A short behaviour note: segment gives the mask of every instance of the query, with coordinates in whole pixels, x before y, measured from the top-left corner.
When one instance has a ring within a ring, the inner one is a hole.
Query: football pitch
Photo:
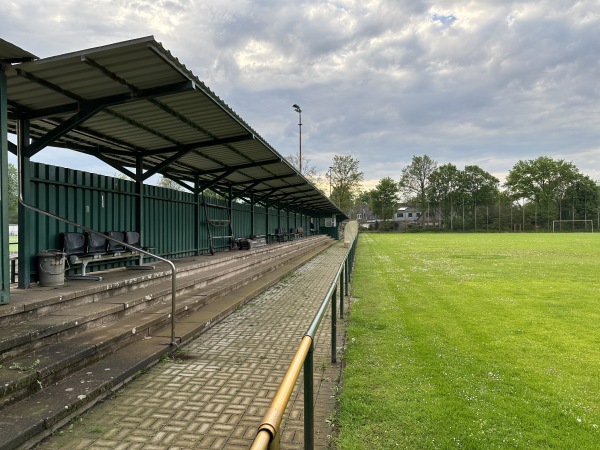
[[[343,381],[340,392],[340,412],[332,421],[339,426],[338,449],[406,449],[467,448],[585,449],[600,448],[600,243],[600,233],[544,234],[414,234],[360,234],[353,281],[353,302],[349,322]]]

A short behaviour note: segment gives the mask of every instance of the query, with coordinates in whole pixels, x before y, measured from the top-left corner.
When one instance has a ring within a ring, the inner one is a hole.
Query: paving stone
[[[182,448],[223,449],[249,448],[260,424],[315,313],[328,289],[346,251],[341,245],[335,245],[312,260],[281,282],[267,290],[185,346],[179,359],[165,361],[151,368],[113,396],[94,407],[66,432],[57,434],[38,445],[39,449],[70,448],[174,449]],[[315,340],[314,358],[315,418],[315,448],[326,449],[331,431],[326,421],[335,409],[334,391],[340,376],[341,363],[331,364],[330,342],[331,336],[329,311],[321,324]],[[282,423],[282,449],[302,449],[304,436],[302,374],[300,374]],[[343,321],[338,320],[338,345],[343,343]]]

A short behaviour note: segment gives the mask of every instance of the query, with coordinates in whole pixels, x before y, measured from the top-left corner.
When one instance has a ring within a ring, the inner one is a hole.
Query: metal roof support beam
[[[173,59],[164,54],[162,50],[150,42],[147,47],[152,51],[167,64],[177,71],[183,76],[194,81],[195,89],[201,92],[227,115],[234,121],[245,129],[249,131],[248,126],[229,109],[223,103],[216,100],[214,95],[201,81],[173,62]],[[250,160],[245,154],[232,147],[227,146],[229,149],[245,159]],[[207,132],[205,133],[215,139],[217,137]],[[260,139],[265,145],[270,148],[270,147]],[[162,104],[156,106],[167,106]],[[197,129],[202,130],[202,128],[198,128]]]
[[[219,176],[208,182],[203,183],[199,185],[199,191],[201,192],[213,186],[217,183],[236,171],[234,168],[223,173]]]
[[[259,184],[271,181],[284,180],[282,179],[290,178],[296,176],[296,173],[285,175],[280,176],[276,176],[261,178],[254,178],[252,183],[245,181],[231,184],[235,185],[240,186],[248,185],[250,186],[244,189],[251,189]],[[284,188],[286,187],[288,186],[284,186]]]
[[[283,190],[293,188],[306,186],[306,184],[304,183],[297,183],[293,184],[290,184],[282,186],[280,186],[276,189]],[[294,193],[296,192],[288,192],[285,194],[289,195]]]
[[[280,188],[273,188],[269,190],[265,192],[266,191],[261,191],[262,194],[265,194],[259,197],[259,199],[263,199],[263,198],[267,199],[269,198],[273,199],[272,195],[276,192],[279,191]]]
[[[84,127],[79,126],[77,129],[73,130],[73,134],[65,137],[65,142],[68,141],[68,144],[61,144],[66,148],[70,148],[70,146],[75,145],[80,141],[85,141],[85,137],[91,137],[95,140],[106,142],[112,145],[123,147],[124,150],[114,150],[116,149],[106,147],[108,151],[112,152],[115,154],[126,154],[133,157],[135,156],[133,149],[135,146],[125,141],[110,137],[102,133],[96,132]],[[39,125],[32,125],[31,127],[32,131],[37,131],[41,133],[46,133],[45,129]],[[57,121],[43,120],[43,122],[50,126],[54,127],[58,126],[61,122]],[[93,146],[100,148],[106,148],[97,143]],[[27,119],[30,117],[26,114],[21,118]],[[51,145],[60,146],[60,143],[55,142]]]
[[[185,189],[193,193],[195,188],[183,182],[175,177],[169,176],[170,175],[160,174],[165,178],[167,178],[172,181],[176,183]],[[145,176],[145,175],[147,172],[143,175]]]
[[[75,94],[69,95],[70,98],[76,97],[77,102],[63,105],[57,107],[34,110],[27,116],[35,119],[50,117],[75,112],[84,107],[95,104],[102,104],[108,107],[138,101],[150,99],[158,97],[192,90],[192,82],[183,82],[145,90],[139,90],[135,93],[129,93],[105,97],[89,100],[81,99],[77,99]]]
[[[27,157],[32,157],[41,150],[73,129],[77,126],[96,114],[105,107],[102,105],[97,105],[91,108],[82,110],[63,122],[54,129],[30,144],[24,149]]]
[[[192,128],[212,138],[217,138],[208,131],[185,116],[169,106],[153,98],[147,98],[148,101],[157,107],[178,120]],[[82,61],[98,70],[112,80],[116,81],[122,85],[125,86],[135,95],[141,90],[126,80],[89,57],[83,56]],[[189,79],[189,75],[181,73],[184,77]],[[194,89],[194,84],[190,79],[191,88]]]
[[[25,106],[12,100],[8,99],[7,104],[9,108],[8,115],[9,120],[18,120],[24,117],[22,116],[28,117],[28,115],[32,110]]]
[[[220,103],[215,100],[213,95],[208,88],[206,88],[198,79],[195,85],[196,89],[200,91],[204,94],[216,105],[233,120],[245,128],[247,128],[246,124],[240,121],[231,111],[226,108]],[[190,74],[181,69],[181,68],[173,63],[173,59],[164,54],[164,52],[155,45],[149,42],[148,47],[151,50],[167,64],[169,64],[171,67],[180,72],[181,75],[187,78],[190,78]]]
[[[144,125],[132,119],[114,111],[110,110],[106,110],[106,112],[114,117],[119,119],[135,127],[154,135],[163,139],[168,142],[170,142],[177,146],[183,145],[181,143],[164,134],[157,131],[150,127]]]
[[[44,79],[37,77],[37,76],[25,71],[20,68],[16,68],[16,73],[20,76],[47,88],[55,92],[75,100],[78,101],[82,100],[82,98],[73,93],[58,86]]]
[[[233,198],[240,198],[242,197],[249,192],[252,193],[252,189],[256,186],[262,182],[263,181],[255,181],[255,182],[248,186],[244,189],[239,191],[235,194]],[[231,185],[234,186],[234,184]]]
[[[117,164],[109,159],[100,154],[96,154],[98,155],[93,155],[108,165],[114,168],[118,171],[122,173],[133,180],[137,179],[136,178],[136,174],[125,168],[124,166]]]
[[[237,171],[249,168],[263,166],[280,163],[282,159],[278,158],[274,158],[276,159],[272,159],[243,164],[230,166],[225,166],[221,168],[212,169],[206,170],[201,172],[200,175],[208,175],[212,174],[219,173],[226,169],[232,169],[233,171]]]
[[[168,147],[160,149],[146,151],[145,154],[148,156],[161,155],[167,153],[179,152],[184,150],[188,151],[234,143],[256,139],[253,134],[244,134],[221,139],[214,139],[210,141],[205,141],[183,145],[175,147]]]
[[[214,140],[209,143],[203,143],[184,145],[181,146],[176,149],[177,153],[169,157],[152,169],[146,172],[145,177],[147,178],[161,171],[187,154],[192,150],[202,147],[208,147],[243,141],[253,139],[253,135],[247,134],[245,135],[232,137],[230,138]],[[145,152],[145,155],[154,154],[158,154],[153,152]]]

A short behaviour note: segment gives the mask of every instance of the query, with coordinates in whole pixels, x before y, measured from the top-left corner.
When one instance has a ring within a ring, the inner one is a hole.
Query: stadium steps
[[[11,305],[0,306],[0,449],[28,448],[125,383],[138,372],[152,365],[213,325],[247,301],[274,284],[291,271],[305,263],[336,241],[324,236],[315,236],[294,241],[258,248],[176,260],[177,280],[176,345],[171,345],[171,276],[167,264],[156,264],[156,270],[135,272],[119,269],[103,272],[103,280],[99,282],[80,281],[69,282],[67,287],[29,289],[11,297]]]

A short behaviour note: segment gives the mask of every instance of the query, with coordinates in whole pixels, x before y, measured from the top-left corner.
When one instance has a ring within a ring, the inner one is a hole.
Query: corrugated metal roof
[[[192,184],[198,179],[201,185],[226,194],[231,187],[234,196],[246,197],[253,193],[258,200],[276,199],[280,207],[313,214],[344,214],[329,199],[303,177],[274,149],[205,85],[151,36],[130,41],[22,63],[6,67],[8,87],[9,131],[16,132],[17,119],[29,119],[32,143],[26,151],[31,156],[48,145],[68,148],[94,155],[116,168],[126,172],[136,165],[136,159],[141,155],[147,178],[156,172]]]
[[[38,58],[30,52],[28,52],[13,44],[0,38],[0,62],[8,63],[9,64],[32,60]]]

